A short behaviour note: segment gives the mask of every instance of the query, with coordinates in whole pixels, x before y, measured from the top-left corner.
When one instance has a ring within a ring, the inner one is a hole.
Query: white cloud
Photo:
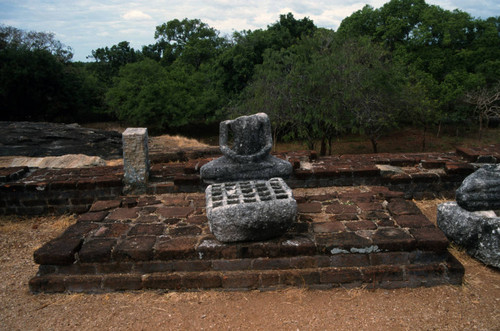
[[[139,10],[132,10],[128,11],[124,14],[122,16],[123,19],[128,20],[152,20],[152,17],[149,15]]]
[[[336,29],[344,18],[368,4],[377,9],[390,0],[258,0],[213,0],[209,1],[197,0],[151,0],[145,1],[93,0],[66,1],[62,0],[0,0],[0,23],[28,30],[54,32],[56,37],[75,50],[75,60],[83,60],[96,48],[114,45],[126,39],[134,48],[153,43],[155,26],[176,18],[198,18],[218,30],[224,35],[243,30],[265,28],[279,19],[279,15],[292,12],[297,19],[309,17],[317,26]],[[458,8],[476,17],[500,16],[500,0],[425,0],[430,4],[434,4],[450,10]]]

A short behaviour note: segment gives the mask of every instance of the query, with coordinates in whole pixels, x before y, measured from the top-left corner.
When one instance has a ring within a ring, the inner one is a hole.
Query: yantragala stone
[[[209,185],[206,190],[206,206],[210,229],[217,239],[222,242],[254,241],[265,240],[284,234],[295,219],[297,212],[297,205],[291,190],[281,178],[273,178],[267,181],[247,181],[233,182]]]

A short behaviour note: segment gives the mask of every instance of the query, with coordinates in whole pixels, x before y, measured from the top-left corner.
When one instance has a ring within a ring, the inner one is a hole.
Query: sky
[[[73,61],[90,61],[88,57],[94,49],[117,44],[121,41],[129,41],[132,47],[140,50],[143,45],[154,44],[155,27],[176,18],[180,20],[187,18],[191,19],[198,18],[224,35],[230,36],[234,31],[264,29],[278,20],[280,14],[292,13],[297,20],[306,17],[314,21],[316,26],[336,30],[343,19],[368,4],[375,8],[381,7],[387,0],[291,0],[285,1],[259,0],[213,0],[209,1],[195,0],[156,0],[138,1],[98,0],[0,0],[0,24],[11,26],[27,31],[50,32],[55,33],[55,38],[73,49]],[[449,10],[459,9],[468,13],[477,18],[487,18],[493,16],[500,16],[500,0],[427,0],[427,4],[433,4]]]

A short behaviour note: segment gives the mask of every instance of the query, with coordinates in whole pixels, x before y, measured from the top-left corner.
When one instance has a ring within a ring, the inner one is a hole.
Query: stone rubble
[[[494,211],[500,209],[500,165],[486,165],[481,168],[466,178],[456,192],[456,202],[448,202],[438,206],[437,224],[449,239],[464,247],[470,255],[488,265],[500,268],[500,216]]]

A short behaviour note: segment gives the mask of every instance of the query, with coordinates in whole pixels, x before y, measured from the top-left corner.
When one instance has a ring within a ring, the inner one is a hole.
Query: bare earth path
[[[386,290],[346,289],[341,288],[322,291],[299,289],[292,289],[273,292],[220,292],[210,291],[185,293],[137,292],[98,294],[45,294],[33,295],[29,292],[27,282],[37,272],[32,256],[34,250],[50,239],[54,237],[75,220],[72,216],[33,218],[0,217],[0,330],[69,330],[73,329],[138,330],[232,329],[237,330],[308,330],[312,329],[349,330],[500,330],[500,271],[488,268],[468,257],[465,253],[452,248],[452,252],[466,267],[465,285],[461,286],[442,286],[430,288]],[[436,206],[440,201],[416,202],[430,220],[435,221]]]

